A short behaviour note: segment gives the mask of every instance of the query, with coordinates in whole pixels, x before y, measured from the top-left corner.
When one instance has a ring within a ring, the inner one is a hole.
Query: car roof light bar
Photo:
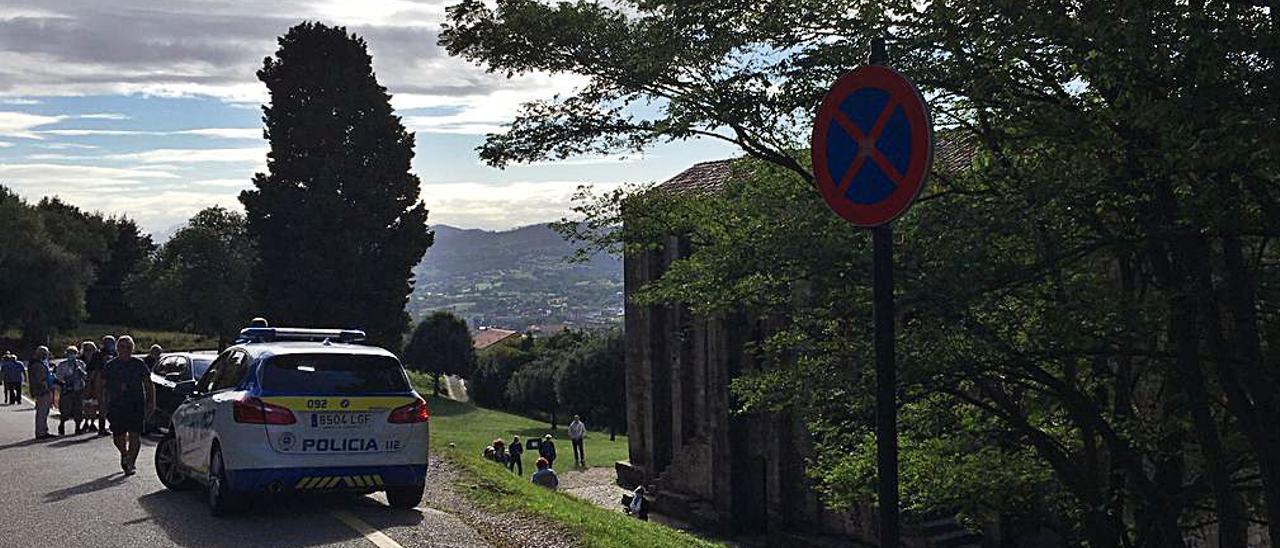
[[[255,343],[286,341],[305,341],[322,342],[326,340],[335,340],[345,343],[351,343],[363,341],[368,337],[363,330],[341,329],[278,328],[268,327],[251,327],[240,330],[240,339],[248,342]]]

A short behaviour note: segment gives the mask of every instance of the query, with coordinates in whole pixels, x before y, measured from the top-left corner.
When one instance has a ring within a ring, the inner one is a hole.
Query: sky
[[[269,97],[254,73],[277,48],[276,38],[303,19],[344,26],[367,40],[378,78],[392,95],[392,105],[418,139],[413,170],[420,177],[431,223],[497,230],[559,219],[569,214],[570,195],[581,184],[605,190],[622,184],[663,181],[694,163],[736,155],[721,143],[699,141],[664,145],[627,157],[588,157],[498,169],[482,164],[475,151],[487,133],[501,131],[524,102],[566,94],[585,81],[574,75],[528,75],[509,79],[447,55],[436,43],[448,0],[274,0],[270,1],[0,0],[0,182],[32,202],[51,194],[85,209],[130,217],[151,233],[166,236],[198,210],[213,205],[239,209],[237,195],[266,164],[260,107]]]

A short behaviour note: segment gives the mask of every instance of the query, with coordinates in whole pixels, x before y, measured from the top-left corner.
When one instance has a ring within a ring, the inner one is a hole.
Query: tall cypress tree
[[[270,104],[262,108],[269,144],[268,173],[254,175],[255,190],[244,191],[239,198],[246,208],[249,233],[258,246],[259,260],[253,272],[253,284],[262,309],[274,324],[355,327],[367,330],[373,342],[397,349],[410,320],[404,309],[411,287],[411,271],[433,241],[417,177],[409,172],[415,140],[391,109],[390,96],[376,80],[364,40],[342,28],[304,21],[281,36],[275,57],[267,57],[258,76],[270,91]]]

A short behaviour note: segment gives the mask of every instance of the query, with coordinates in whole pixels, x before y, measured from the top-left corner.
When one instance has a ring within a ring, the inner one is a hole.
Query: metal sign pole
[[[872,229],[873,241],[873,299],[874,345],[876,360],[876,428],[879,512],[880,521],[879,538],[881,548],[897,548],[899,544],[898,446],[896,416],[896,375],[894,323],[895,319],[894,302],[892,223],[888,222]],[[871,44],[869,62],[875,65],[888,65],[887,49],[883,38],[875,38]]]
[[[878,485],[880,524],[879,536],[881,548],[897,548],[899,543],[898,446],[896,416],[896,374],[894,328],[893,260],[892,225],[888,223],[873,228],[873,299],[874,343],[876,359],[876,428]]]

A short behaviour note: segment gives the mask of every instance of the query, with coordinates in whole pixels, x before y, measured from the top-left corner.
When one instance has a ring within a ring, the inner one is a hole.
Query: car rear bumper
[[[331,492],[338,491],[369,492],[380,491],[390,487],[421,485],[425,482],[426,465],[396,465],[392,466],[366,466],[252,469],[227,470],[227,480],[233,490],[248,492]]]

